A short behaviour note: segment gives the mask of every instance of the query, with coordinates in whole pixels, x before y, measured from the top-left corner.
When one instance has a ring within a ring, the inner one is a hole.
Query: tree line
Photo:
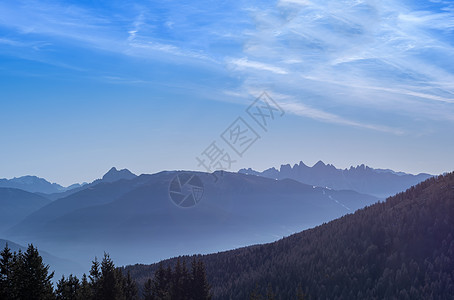
[[[0,254],[0,300],[141,300],[211,300],[210,287],[207,281],[204,263],[195,259],[191,263],[190,271],[186,266],[186,261],[178,262],[173,269],[169,267],[165,269],[160,265],[153,277],[148,279],[142,288],[142,293],[139,294],[139,289],[129,272],[122,272],[122,268],[117,268],[107,252],[100,262],[95,256],[88,277],[85,273],[80,279],[71,274],[67,277],[63,276],[53,287],[52,279],[55,273],[49,271],[50,266],[45,264],[37,249],[31,243],[25,252],[20,251],[12,253],[7,244]]]
[[[202,261],[198,261],[194,258],[191,264],[191,270],[188,270],[185,259],[182,263],[179,257],[173,270],[170,266],[164,268],[162,263],[160,263],[158,269],[156,271],[153,279],[149,278],[145,283],[143,292],[144,300],[155,300],[159,299],[178,300],[207,300],[211,299],[210,287],[206,279],[206,273],[204,265]]]

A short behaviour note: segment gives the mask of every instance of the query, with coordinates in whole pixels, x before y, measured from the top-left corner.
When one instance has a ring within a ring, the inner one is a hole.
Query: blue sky
[[[317,1],[295,0],[259,1],[38,1],[5,0],[0,2],[0,167],[0,178],[34,174],[65,185],[96,179],[112,166],[129,169],[136,173],[151,173],[166,169],[200,169],[195,158],[214,140],[221,141],[219,135],[265,90],[285,111],[284,117],[275,120],[267,132],[257,130],[261,137],[242,157],[237,157],[232,171],[247,166],[260,170],[285,163],[304,162],[310,166],[320,159],[342,168],[363,163],[379,168],[391,168],[399,171],[439,173],[454,170],[454,5],[449,1]]]

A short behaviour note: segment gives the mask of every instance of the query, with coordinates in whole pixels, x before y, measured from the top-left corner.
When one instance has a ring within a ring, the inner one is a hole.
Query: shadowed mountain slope
[[[23,219],[28,215],[42,207],[50,203],[50,200],[36,194],[13,188],[0,188],[0,232],[4,231],[11,226],[17,223]]]

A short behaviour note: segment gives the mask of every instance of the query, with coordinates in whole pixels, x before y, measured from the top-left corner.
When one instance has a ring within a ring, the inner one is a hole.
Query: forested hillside
[[[389,198],[384,202],[378,203],[328,223],[269,244],[253,246],[201,257],[207,268],[208,281],[212,285],[213,299],[247,299],[254,291],[254,297],[260,294],[274,294],[276,299],[296,299],[298,293],[306,299],[453,299],[454,292],[454,172],[442,176],[431,178],[406,191]],[[140,284],[153,274],[158,265],[138,265],[125,268]],[[164,265],[175,264],[176,259],[164,261]]]

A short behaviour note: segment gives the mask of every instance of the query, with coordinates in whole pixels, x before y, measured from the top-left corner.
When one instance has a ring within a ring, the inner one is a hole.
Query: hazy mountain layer
[[[2,232],[11,226],[17,223],[33,212],[42,207],[50,203],[50,200],[38,195],[18,189],[10,188],[0,188],[0,233]]]
[[[412,186],[432,176],[432,175],[422,173],[417,175],[408,174],[400,172],[395,172],[391,170],[375,169],[362,165],[348,169],[338,169],[334,166],[329,164],[325,165],[321,160],[313,166],[309,167],[302,162],[293,166],[288,165],[281,165],[280,169],[272,168],[266,170],[262,172],[258,172],[249,168],[239,170],[240,173],[257,175],[275,179],[283,179],[288,178],[296,180],[303,183],[340,190],[347,189],[376,196],[384,199],[387,197],[403,191]]]
[[[256,176],[233,173],[217,173],[217,181],[213,174],[193,172],[163,172],[153,175],[142,175],[130,180],[122,180],[111,183],[100,183],[64,198],[55,201],[32,214],[8,232],[9,236],[18,241],[37,241],[48,249],[58,249],[59,253],[71,256],[83,255],[82,261],[89,261],[97,252],[109,251],[119,263],[131,263],[139,261],[152,261],[178,254],[216,251],[234,248],[254,243],[269,242],[281,237],[331,220],[377,201],[377,198],[351,191],[337,191],[308,185],[292,180],[277,180]],[[169,196],[170,184],[178,174],[183,179],[184,174],[198,177],[203,184],[203,196],[199,203],[193,207],[178,207]],[[79,251],[74,253],[74,244]]]
[[[97,179],[90,183],[89,184],[85,183],[82,185],[71,185],[75,187],[74,188],[66,190],[62,192],[58,192],[50,194],[43,194],[47,199],[54,200],[64,198],[71,195],[75,193],[91,187],[97,184],[104,182],[113,182],[121,180],[128,180],[134,178],[138,176],[126,169],[118,170],[113,166],[101,179]]]
[[[44,179],[34,176],[23,176],[18,178],[6,179],[0,179],[0,187],[9,188],[15,188],[34,193],[42,193],[46,194],[62,192],[76,188],[80,186],[79,184],[74,184],[68,187],[64,187],[56,183],[51,183]]]

